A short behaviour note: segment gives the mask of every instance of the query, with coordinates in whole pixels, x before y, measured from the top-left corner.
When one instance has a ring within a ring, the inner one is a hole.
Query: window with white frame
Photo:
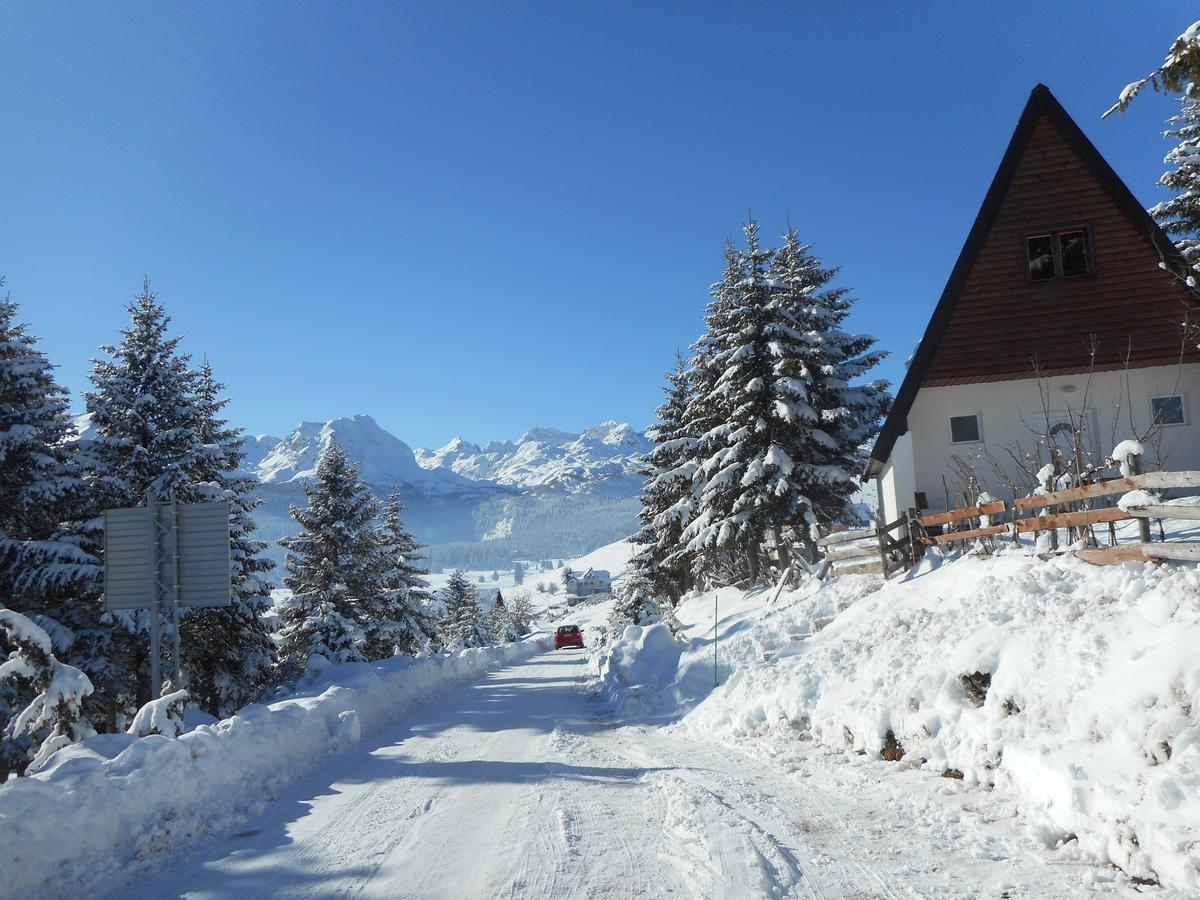
[[[949,417],[951,443],[957,444],[964,443],[977,443],[981,441],[981,426],[979,413],[955,415]]]
[[[1172,395],[1154,396],[1150,398],[1150,409],[1153,425],[1184,425],[1188,424],[1183,395]]]

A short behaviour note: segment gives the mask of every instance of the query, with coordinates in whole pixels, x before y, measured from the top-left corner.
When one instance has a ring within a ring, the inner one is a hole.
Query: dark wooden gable
[[[920,387],[1030,378],[1036,365],[1044,375],[1088,371],[1093,335],[1098,347],[1096,369],[1123,368],[1127,352],[1136,366],[1170,364],[1180,359],[1180,324],[1189,308],[1196,319],[1196,295],[1184,286],[1181,274],[1188,271],[1177,250],[1045,86],[1034,89],[874,447],[866,474],[875,474],[890,455],[895,440],[907,430],[907,415]],[[1084,225],[1091,231],[1092,275],[1031,284],[1027,278],[1024,239],[1028,233]],[[1200,361],[1194,343],[1185,350],[1188,361]]]

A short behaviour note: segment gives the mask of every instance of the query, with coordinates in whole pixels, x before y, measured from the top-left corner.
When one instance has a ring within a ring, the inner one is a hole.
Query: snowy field
[[[568,622],[583,626],[587,649],[552,651],[545,634],[521,646],[449,657],[330,668],[294,697],[191,732],[178,740],[106,736],[62,753],[45,772],[0,789],[5,896],[101,896],[620,897],[1191,897],[1200,890],[1200,747],[1194,705],[1200,686],[1200,571],[1192,564],[1089,566],[1065,556],[1043,562],[1027,546],[988,558],[961,556],[927,563],[886,585],[875,576],[848,576],[786,592],[725,590],[689,596],[676,612],[679,629],[632,627],[606,642],[610,598],[568,607],[564,596],[535,590],[542,572],[525,579],[544,628]],[[621,542],[569,564],[623,571],[631,548]]]

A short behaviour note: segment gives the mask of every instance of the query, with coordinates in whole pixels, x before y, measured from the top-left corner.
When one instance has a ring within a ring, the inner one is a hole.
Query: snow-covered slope
[[[501,484],[532,488],[555,488],[574,492],[586,489],[600,481],[622,476],[635,476],[639,460],[652,446],[648,439],[629,424],[609,420],[576,434],[537,426],[515,441],[493,441],[482,447],[458,437],[436,451],[418,449],[415,454],[418,464],[429,470],[448,470],[469,478],[491,480]]]
[[[1028,851],[1074,866],[1083,862],[1117,867],[1130,877],[1164,884],[1195,897],[1200,889],[1200,665],[1195,649],[1200,638],[1200,571],[1195,564],[1091,566],[1069,557],[1043,561],[1025,547],[986,558],[960,557],[940,565],[931,557],[903,578],[884,584],[875,576],[851,576],[810,583],[770,604],[771,590],[748,594],[730,589],[691,596],[675,613],[685,627],[678,642],[663,627],[633,628],[596,656],[597,669],[622,715],[636,720],[680,718],[680,728],[698,738],[724,740],[800,768],[812,754],[843,753],[848,768],[873,759],[872,775],[884,791],[891,780],[919,771],[930,795],[966,791],[983,803],[998,797],[1027,837]],[[1094,882],[1113,870],[1093,869],[1084,874]],[[714,611],[720,634],[718,653],[713,648]]]

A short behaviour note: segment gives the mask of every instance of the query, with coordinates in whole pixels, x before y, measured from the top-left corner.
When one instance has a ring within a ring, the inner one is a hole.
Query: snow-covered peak
[[[588,488],[599,480],[621,475],[636,475],[638,459],[651,448],[651,441],[627,423],[606,420],[577,434],[546,426],[531,427],[518,441],[490,441],[484,447],[456,438],[437,451],[416,450],[416,461],[426,469],[444,468],[468,478],[489,480],[508,485],[533,488],[538,487],[575,491]]]
[[[527,431],[519,440],[517,444],[528,443],[556,444],[575,439],[576,435],[550,427],[535,426]]]
[[[422,468],[408,445],[384,429],[369,415],[361,414],[350,417],[334,419],[326,422],[303,422],[286,437],[277,443],[257,466],[258,477],[267,484],[309,479],[314,476],[317,463],[322,453],[335,441],[343,447],[350,459],[361,465],[363,480],[372,485],[406,484],[443,488],[466,487],[470,484],[450,471]]]

